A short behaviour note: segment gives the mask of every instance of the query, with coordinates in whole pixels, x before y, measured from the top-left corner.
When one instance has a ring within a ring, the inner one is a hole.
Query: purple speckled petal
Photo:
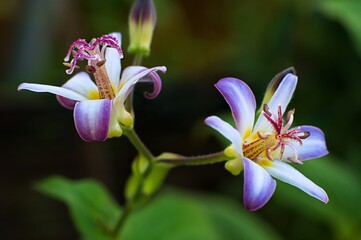
[[[29,90],[35,92],[46,92],[62,96],[66,98],[71,99],[77,101],[83,101],[87,100],[87,98],[80,94],[71,90],[61,87],[54,86],[48,85],[38,84],[26,83],[22,83],[18,88],[19,92],[21,90]]]
[[[278,108],[278,106],[281,106],[282,113],[284,113],[292,97],[298,81],[297,76],[296,76],[292,74],[287,74],[283,80],[281,82],[274,94],[268,103],[267,103],[270,111],[274,114],[277,114]],[[254,127],[254,132],[261,131],[269,132],[272,131],[272,127],[263,115],[264,114],[261,114],[256,122],[255,126]]]
[[[74,118],[75,126],[79,135],[83,140],[88,142],[93,141],[104,141],[107,139],[109,128],[112,106],[112,101],[107,99],[100,100],[91,100],[82,102],[78,102],[75,106],[74,111]]]
[[[209,126],[215,129],[230,141],[231,141],[234,147],[238,153],[242,156],[243,156],[242,147],[242,138],[238,131],[234,128],[228,123],[220,119],[219,117],[215,116],[211,116],[205,119],[205,123]]]
[[[78,72],[61,87],[71,90],[80,94],[89,99],[91,93],[97,93],[98,89],[94,82],[93,82],[88,74],[84,72]],[[61,105],[68,109],[73,109],[77,101],[72,100],[59,95],[57,95],[57,99]]]
[[[156,71],[160,71],[164,73],[166,72],[166,67],[163,66],[151,68],[149,69],[144,67],[138,66],[132,66],[128,67],[123,71],[120,83],[120,88],[117,95],[115,99],[116,102],[124,102],[133,88],[135,84],[139,81],[152,81],[154,84],[154,90],[151,96],[155,94],[159,93],[161,85],[159,82],[160,82],[160,78],[153,75],[149,76],[151,73],[155,73]]]
[[[280,180],[296,187],[302,190],[308,194],[325,203],[329,202],[328,201],[328,197],[325,191],[310,180],[298,171],[292,167],[288,164],[278,160],[274,160],[272,165],[265,167],[266,170],[274,177]]]
[[[326,145],[325,138],[323,133],[319,128],[311,126],[300,126],[301,128],[301,132],[305,131],[310,133],[310,136],[307,138],[302,140],[302,146],[295,142],[294,145],[298,153],[298,159],[302,161],[317,158],[324,156],[328,154],[328,151]],[[288,157],[294,157],[294,153],[290,148],[286,146],[282,159],[282,160],[287,161]]]
[[[276,186],[276,182],[270,175],[266,170],[256,163],[251,160],[247,158],[243,158],[244,166],[244,204],[245,208],[251,211],[255,211],[259,209],[265,205],[269,200],[273,194],[275,190]]]
[[[230,78],[224,78],[218,81],[215,85],[230,106],[237,128],[240,132],[243,138],[248,137],[244,134],[251,133],[254,122],[256,103],[254,95],[248,85],[242,81],[238,79],[228,77]]]

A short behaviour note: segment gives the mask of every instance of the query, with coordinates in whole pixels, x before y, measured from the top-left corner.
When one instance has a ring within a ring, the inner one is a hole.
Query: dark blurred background
[[[144,66],[166,65],[169,71],[162,75],[163,89],[159,97],[151,101],[142,98],[144,90],[151,90],[151,86],[138,86],[135,92],[136,130],[156,156],[164,151],[188,155],[203,154],[222,150],[224,146],[212,130],[202,123],[208,115],[229,115],[228,106],[213,85],[220,78],[230,76],[242,79],[253,89],[258,103],[261,102],[265,88],[274,75],[288,67],[295,66],[300,81],[290,106],[296,108],[296,123],[319,126],[325,133],[330,156],[306,163],[300,170],[325,189],[331,198],[327,206],[280,182],[273,199],[261,210],[253,214],[266,223],[283,239],[356,239],[361,237],[360,188],[361,163],[360,159],[361,81],[361,2],[357,0],[331,1],[297,1],[275,0],[262,1],[200,0],[154,0],[159,15],[151,50],[151,55],[142,62]],[[53,95],[17,91],[17,86],[23,82],[62,85],[69,77],[62,62],[70,43],[78,38],[90,39],[109,32],[120,31],[123,37],[123,50],[127,49],[129,39],[127,24],[131,0],[118,1],[114,0],[97,1],[93,0],[12,0],[0,2],[1,56],[3,74],[0,81],[1,140],[0,199],[0,239],[79,239],[70,219],[66,206],[33,190],[33,183],[51,175],[62,175],[73,179],[94,178],[104,183],[119,202],[123,201],[123,186],[129,174],[130,165],[136,153],[126,138],[111,139],[103,143],[84,143],[76,133],[71,112],[61,107]],[[222,163],[209,166],[176,168],[169,174],[166,184],[205,193],[218,193],[242,203],[242,176],[234,177],[224,170]],[[126,53],[122,64],[123,68],[131,64],[132,56]]]

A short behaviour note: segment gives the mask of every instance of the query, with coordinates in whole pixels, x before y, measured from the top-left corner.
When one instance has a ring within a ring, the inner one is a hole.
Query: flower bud
[[[280,84],[286,75],[290,73],[294,75],[296,75],[296,72],[294,68],[292,67],[290,67],[277,74],[271,81],[267,87],[261,106],[257,113],[258,115],[262,112],[264,104],[266,104],[268,103]]]
[[[129,24],[130,44],[128,50],[131,53],[148,56],[149,55],[153,32],[155,27],[156,21],[156,12],[153,0],[136,0],[131,10],[129,18]]]

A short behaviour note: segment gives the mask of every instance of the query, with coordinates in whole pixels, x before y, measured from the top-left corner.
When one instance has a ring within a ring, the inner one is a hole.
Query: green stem
[[[144,156],[149,162],[147,168],[143,174],[142,181],[141,180],[137,186],[136,194],[135,195],[132,199],[128,199],[125,205],[125,207],[112,232],[112,234],[114,237],[118,235],[126,220],[129,216],[132,210],[132,208],[135,202],[134,201],[138,200],[145,180],[150,172],[152,167],[155,160],[155,158],[148,148],[145,145],[141,140],[133,128],[123,128],[123,133],[127,136],[130,141],[140,154]]]
[[[133,128],[123,128],[123,132],[125,136],[127,136],[130,141],[140,154],[144,156],[148,161],[152,162],[156,159],[155,158],[148,148],[145,145],[141,140]]]
[[[157,159],[158,164],[159,163],[165,163],[170,164],[173,166],[194,166],[210,164],[230,160],[231,158],[226,156],[223,151],[219,152],[205,155],[196,156],[192,157],[181,157],[177,158],[161,159]]]
[[[121,214],[121,215],[116,224],[116,225],[111,233],[113,237],[116,237],[120,231],[123,225],[130,214],[132,209],[130,204],[128,203],[127,203],[124,209]]]
[[[139,53],[135,55],[133,60],[133,64],[131,65],[138,66],[141,64],[143,56],[141,53]]]

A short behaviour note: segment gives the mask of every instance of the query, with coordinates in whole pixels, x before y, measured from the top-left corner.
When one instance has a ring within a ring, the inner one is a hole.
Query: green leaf
[[[350,33],[356,47],[356,48],[361,56],[361,1],[357,0],[325,0],[320,2],[321,4],[321,11],[327,16],[339,22],[345,26],[345,27]]]
[[[41,192],[62,201],[68,205],[73,221],[84,240],[102,240],[115,239],[110,237],[109,232],[115,225],[120,213],[120,209],[106,190],[101,184],[93,180],[83,180],[73,181],[59,176],[55,176],[44,180],[36,184],[36,188]]]
[[[125,225],[122,233],[124,238],[128,240],[146,239],[169,240],[198,239],[216,240],[227,239],[278,239],[277,235],[270,229],[266,223],[257,218],[249,212],[245,211],[242,205],[223,198],[205,195],[201,195],[168,190],[156,198],[144,208],[132,214],[129,220]]]

